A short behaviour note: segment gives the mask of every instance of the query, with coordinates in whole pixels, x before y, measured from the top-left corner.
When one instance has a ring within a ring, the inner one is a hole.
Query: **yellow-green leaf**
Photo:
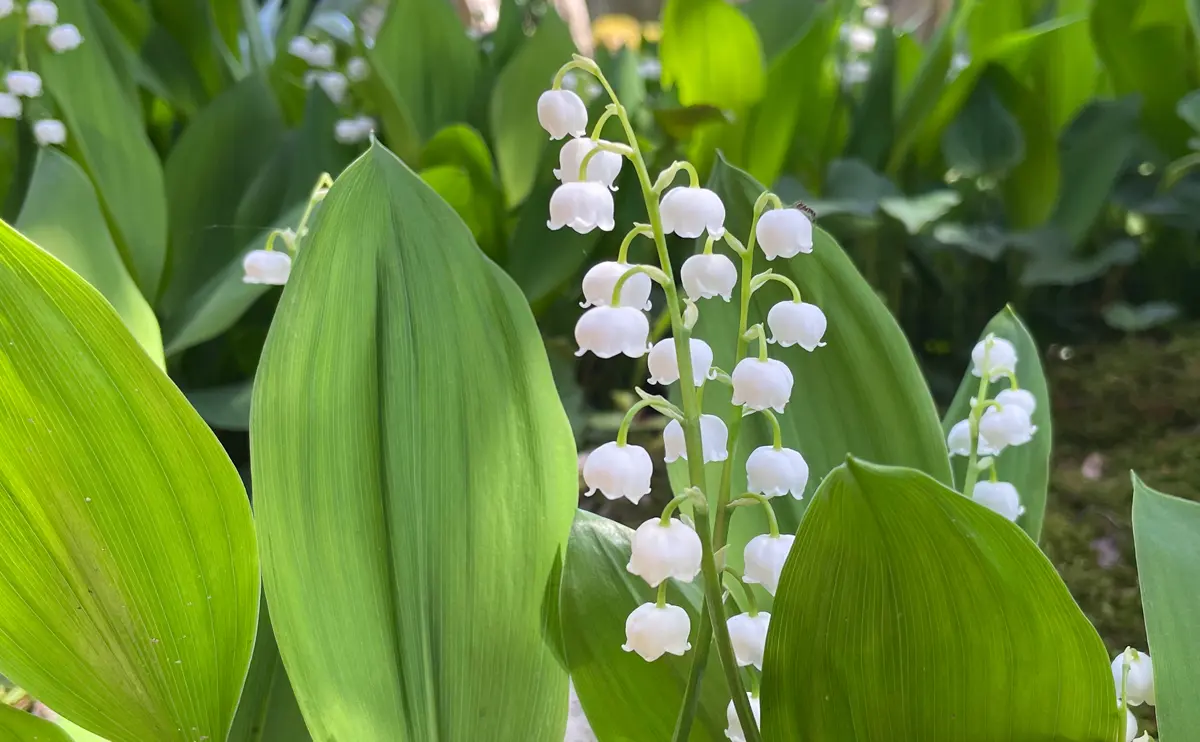
[[[685,106],[700,104],[736,109],[755,103],[762,96],[765,83],[764,60],[760,41],[754,26],[737,7],[723,0],[667,0],[662,13],[663,32],[660,51],[663,85],[677,87],[679,101]]]
[[[247,498],[236,470],[207,426],[137,344],[103,296],[63,265],[0,221],[0,451],[0,622],[0,671],[65,717],[115,742],[223,740],[234,714],[254,640],[258,585],[255,541]]]
[[[59,727],[51,722],[7,705],[0,703],[0,738],[7,742],[72,742],[71,737]]]
[[[561,742],[565,720],[567,679],[543,635],[544,602],[555,586],[577,497],[577,465],[571,429],[556,392],[541,338],[523,297],[513,282],[480,252],[463,222],[416,174],[376,143],[333,184],[303,244],[277,310],[255,381],[251,417],[251,445],[256,514],[262,543],[264,583],[279,649],[314,738],[367,742],[486,741]]]

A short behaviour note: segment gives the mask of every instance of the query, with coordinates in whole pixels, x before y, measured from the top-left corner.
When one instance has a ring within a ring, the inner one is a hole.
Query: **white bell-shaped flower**
[[[701,570],[702,547],[699,537],[693,528],[676,518],[671,519],[666,526],[662,525],[661,518],[653,518],[643,523],[634,533],[631,540],[631,556],[627,568],[629,572],[642,578],[652,587],[658,587],[667,577],[686,582],[691,582]]]
[[[30,0],[25,7],[29,26],[52,26],[57,23],[58,17],[58,8],[56,4],[50,0]]]
[[[873,5],[864,9],[863,16],[864,23],[871,28],[881,28],[887,24],[890,16],[888,8],[882,5]]]
[[[626,643],[621,647],[624,651],[635,652],[647,661],[654,661],[666,653],[681,656],[691,648],[688,638],[690,633],[690,619],[686,611],[680,607],[668,604],[660,608],[654,603],[645,603],[636,608],[628,617],[626,623]]]
[[[615,285],[625,273],[635,266],[614,261],[606,261],[597,264],[587,271],[583,279],[582,285],[585,301],[580,305],[585,308],[592,306],[610,306]],[[649,276],[644,273],[639,273],[630,277],[622,286],[619,305],[649,311],[651,307],[650,297],[652,282]]]
[[[342,103],[345,97],[349,84],[348,80],[342,73],[334,71],[327,71],[319,74],[316,78],[316,82],[334,104],[338,104]]]
[[[1135,706],[1143,704],[1155,705],[1155,691],[1152,661],[1149,654],[1128,647],[1114,659],[1111,666],[1118,700],[1121,694],[1123,669],[1128,665],[1128,674],[1125,680],[1125,692],[1128,705]]]
[[[986,507],[1007,519],[1014,522],[1025,512],[1025,508],[1021,505],[1019,493],[1011,483],[1003,482],[979,481],[974,486],[974,490],[971,496],[975,502]]]
[[[36,73],[31,71],[15,70],[7,73],[5,77],[6,86],[11,94],[18,96],[30,98],[42,96],[42,78]]]
[[[610,500],[625,498],[635,504],[644,496],[650,492],[653,463],[647,451],[641,446],[608,442],[588,454],[583,469],[583,479],[588,488],[584,496],[591,496],[597,491]]]
[[[1137,742],[1136,738],[1138,730],[1138,725],[1137,720],[1128,706],[1125,711],[1126,716],[1125,723],[1125,738],[1126,742]]]
[[[615,228],[613,196],[610,190],[601,183],[591,182],[571,182],[560,185],[552,194],[549,206],[550,218],[547,223],[548,228],[555,231],[567,225],[578,233],[587,233],[596,228],[606,231],[611,231]]]
[[[1015,405],[1008,405],[1000,408],[990,407],[985,411],[979,423],[980,437],[986,439],[989,445],[999,451],[1008,446],[1022,445],[1030,441],[1037,428],[1031,421],[1029,413],[1022,407]]]
[[[312,54],[313,46],[312,40],[305,36],[297,36],[290,39],[288,45],[288,53],[306,62],[308,62]]]
[[[700,420],[700,427],[703,457],[706,463],[723,461],[728,458],[728,430],[723,420],[716,415],[702,414]],[[687,461],[687,455],[684,431],[679,422],[672,419],[664,428],[664,460],[669,463],[681,458]]]
[[[808,216],[797,208],[769,210],[761,216],[756,227],[756,238],[768,261],[778,258],[790,258],[800,253],[811,253],[813,249],[812,223]]]
[[[732,616],[726,622],[737,664],[742,667],[752,665],[761,671],[763,664],[763,658],[770,619],[770,613],[760,612],[756,616],[745,613]]]
[[[711,190],[697,187],[677,187],[667,191],[659,205],[663,231],[668,234],[673,233],[685,238],[696,238],[706,231],[715,239],[724,235],[725,207],[719,196]]]
[[[55,53],[63,53],[77,48],[82,44],[83,38],[77,27],[73,24],[64,24],[53,27],[47,34],[47,43]]]
[[[552,139],[557,140],[569,135],[576,137],[585,136],[588,120],[587,109],[582,99],[572,90],[547,90],[539,97],[537,108],[539,123],[550,135]]]
[[[7,119],[20,119],[23,107],[19,97],[10,93],[4,92],[0,92],[0,118]]]
[[[1036,398],[1030,391],[1023,389],[1007,389],[998,393],[994,400],[1002,406],[1002,408],[1012,406],[1021,407],[1028,415],[1032,416],[1036,410],[1037,402]]]
[[[322,68],[330,68],[334,65],[336,58],[335,50],[331,43],[324,42],[313,44],[307,60],[312,66]]]
[[[748,491],[762,494],[769,498],[790,493],[795,499],[802,499],[809,476],[809,468],[803,456],[797,451],[787,448],[776,449],[772,446],[763,446],[755,449],[747,459],[746,463]]]
[[[564,144],[559,153],[560,167],[553,171],[554,176],[564,183],[580,181],[580,167],[585,157],[597,147],[597,143],[586,137],[577,137]],[[614,183],[620,173],[624,158],[618,152],[602,151],[592,156],[588,162],[586,181],[601,183],[612,190],[616,190]]]
[[[651,348],[648,358],[649,379],[652,383],[664,385],[671,384],[679,380],[680,376],[674,338],[670,337],[659,341]],[[695,338],[690,338],[689,343],[694,385],[698,387],[702,386],[711,368],[713,360],[713,350],[705,341]]]
[[[752,539],[744,549],[744,572],[743,581],[748,584],[760,584],[771,596],[775,595],[782,570],[795,539],[794,535],[782,535],[775,537],[768,534],[762,534]]]
[[[986,373],[991,382],[1004,377],[1010,373],[1015,373],[1018,358],[1015,348],[1012,343],[1004,339],[990,335],[975,345],[972,351],[972,374],[977,377],[981,377]],[[987,358],[987,369],[983,369],[985,350],[985,346]],[[986,345],[990,342],[990,348]]]
[[[65,143],[67,138],[67,131],[63,122],[56,119],[42,119],[34,122],[32,129],[35,139],[39,146],[61,145]]]
[[[810,352],[826,344],[822,339],[827,328],[827,319],[822,310],[814,304],[791,301],[784,301],[776,304],[768,311],[767,324],[773,335],[769,342],[777,342],[784,347],[798,345]]]
[[[713,253],[693,255],[685,260],[681,268],[681,277],[684,288],[689,298],[695,300],[711,298],[719,296],[726,301],[730,301],[738,279],[737,270],[733,262],[726,255]]]
[[[866,54],[872,52],[877,41],[875,32],[870,28],[859,26],[850,26],[845,33],[847,43],[851,50],[860,54]]]
[[[289,277],[292,263],[290,255],[286,252],[270,250],[253,250],[246,255],[243,261],[244,274],[243,283],[251,284],[284,285]]]
[[[359,116],[354,118],[337,120],[335,124],[334,136],[337,141],[343,144],[356,144],[368,139],[375,126],[375,120],[366,116]]]
[[[727,708],[727,728],[724,735],[732,742],[746,742],[746,738],[734,705],[732,700]],[[760,698],[751,694],[747,694],[754,719],[756,724],[760,724],[761,708]]]
[[[361,82],[367,79],[370,74],[370,69],[369,64],[365,58],[356,56],[349,59],[346,64],[346,75],[349,80],[353,82]]]
[[[630,307],[611,307],[601,306],[590,309],[581,316],[575,327],[575,338],[579,348],[575,355],[582,355],[589,351],[601,358],[607,359],[620,354],[635,358],[643,356],[648,350],[649,325],[645,313]]]
[[[0,0],[0,19],[3,19],[12,13],[14,9],[14,0]]]
[[[754,357],[748,357],[739,362],[731,375],[733,389],[731,402],[735,405],[744,405],[753,410],[759,411],[770,408],[782,414],[790,398],[794,381],[793,375],[787,365],[775,359],[760,360]]]
[[[952,455],[969,456],[971,443],[969,420],[963,420],[956,423],[949,432],[947,438],[947,444],[949,451]],[[981,456],[988,456],[1000,453],[981,436],[979,441],[977,454]]]

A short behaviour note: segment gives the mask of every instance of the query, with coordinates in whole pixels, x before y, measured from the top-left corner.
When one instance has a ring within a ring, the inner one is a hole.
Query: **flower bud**
[[[333,66],[336,58],[334,47],[330,43],[321,42],[313,45],[307,60],[312,66],[322,68],[329,68]]]
[[[678,606],[666,605],[660,608],[655,603],[645,603],[636,608],[626,620],[626,643],[621,647],[624,651],[637,653],[646,661],[655,661],[665,653],[681,656],[691,648],[688,638],[690,631],[690,619],[686,611]]]
[[[748,491],[762,494],[768,498],[790,493],[796,499],[802,499],[809,476],[809,468],[801,453],[788,448],[776,449],[771,446],[763,446],[755,449],[747,459],[746,463]]]
[[[762,534],[752,539],[744,549],[744,574],[743,581],[748,584],[760,584],[771,596],[775,595],[782,570],[795,539],[794,535],[782,535],[774,537],[768,534]]]
[[[313,43],[307,36],[297,36],[290,39],[288,45],[288,53],[291,55],[308,62],[313,50]]]
[[[633,358],[642,357],[648,350],[649,325],[645,314],[636,309],[628,307],[608,307],[602,306],[590,309],[581,316],[575,327],[575,338],[579,348],[575,355],[579,356],[589,351],[601,358],[607,359],[622,353]]]
[[[585,136],[588,119],[587,109],[581,98],[575,93],[569,90],[548,90],[541,94],[538,101],[537,108],[539,123],[550,135],[552,139],[557,140],[569,135],[576,137]]]
[[[720,238],[724,233],[725,207],[716,192],[703,188],[678,187],[670,190],[664,195],[660,205],[660,212],[663,231],[668,234],[673,233],[685,238],[699,237],[706,229],[711,237]]]
[[[845,34],[848,45],[852,51],[861,54],[866,54],[872,52],[876,44],[876,34],[872,29],[860,26],[852,26],[847,29]]]
[[[1036,397],[1029,390],[1019,389],[1007,389],[998,393],[994,400],[1003,407],[1015,406],[1024,410],[1029,416],[1033,415],[1036,409],[1037,403]]]
[[[951,428],[947,437],[947,444],[949,451],[952,455],[969,456],[971,443],[969,420],[961,420]],[[1000,453],[995,449],[981,436],[978,445],[977,455],[988,456]]]
[[[585,137],[579,137],[571,140],[564,144],[559,153],[560,167],[552,172],[563,183],[580,182],[580,167],[584,158],[597,147],[597,142]],[[614,183],[620,173],[624,158],[618,153],[607,151],[600,151],[588,161],[586,181],[601,183],[612,190],[616,190]],[[601,143],[608,144],[602,140]]]
[[[812,223],[806,214],[795,208],[769,210],[761,216],[756,227],[756,238],[768,261],[778,258],[790,258],[800,253],[811,253],[813,249]]]
[[[1009,520],[1014,522],[1025,512],[1025,508],[1021,505],[1018,491],[1011,483],[1003,482],[980,481],[976,483],[971,498],[977,503],[984,506]]]
[[[733,742],[746,742],[746,738],[734,705],[731,701],[727,709],[727,729],[725,733],[726,737]],[[760,722],[761,710],[760,698],[748,693],[749,702],[756,724]]]
[[[40,146],[61,145],[65,143],[67,138],[67,133],[64,123],[56,119],[43,119],[35,122],[32,127],[36,142]]]
[[[0,118],[7,119],[20,119],[23,107],[20,98],[10,93],[4,92],[0,92]]]
[[[882,5],[873,5],[864,9],[863,15],[864,23],[871,28],[881,28],[887,24],[889,19],[889,11],[887,7]]]
[[[251,284],[284,285],[289,277],[292,262],[289,254],[281,251],[267,250],[253,250],[246,255],[243,261],[244,274],[243,283]]]
[[[80,46],[83,41],[81,34],[77,27],[72,24],[57,25],[49,31],[47,37],[47,43],[55,53],[61,53],[72,50]]]
[[[672,578],[685,582],[691,582],[701,570],[702,545],[694,529],[678,519],[671,519],[666,526],[662,525],[661,518],[654,518],[645,522],[635,531],[631,540],[632,553],[626,570],[642,578],[652,587],[658,587],[666,578]]]
[[[583,469],[583,477],[588,489],[584,496],[592,496],[598,489],[609,501],[624,497],[636,505],[644,495],[650,493],[653,464],[648,452],[641,446],[608,442],[588,454]]]
[[[666,385],[678,381],[680,377],[674,337],[658,341],[651,349],[648,358],[649,379],[652,383]],[[711,368],[713,360],[713,350],[704,340],[690,338],[689,343],[694,385],[698,387],[702,386]]]
[[[1118,700],[1121,692],[1124,669],[1128,665],[1128,674],[1125,680],[1125,691],[1127,704],[1133,706],[1144,704],[1155,705],[1155,693],[1153,669],[1150,654],[1127,647],[1125,651],[1118,655],[1113,661],[1111,666]]]
[[[1010,373],[1015,373],[1017,361],[1017,354],[1014,346],[1008,341],[989,334],[986,338],[975,345],[972,351],[972,374],[977,377],[981,377],[986,373],[990,381],[994,381],[1005,376]],[[987,358],[987,368],[983,370],[985,347]]]
[[[685,260],[681,268],[681,279],[688,297],[694,300],[710,298],[719,296],[726,301],[730,301],[737,282],[737,268],[727,256],[715,253],[694,255]]]
[[[51,26],[57,23],[58,15],[58,10],[57,5],[49,0],[30,0],[26,6],[26,13],[29,26]]]
[[[1030,441],[1037,428],[1032,423],[1029,413],[1021,407],[1014,405],[1008,405],[1000,408],[990,407],[985,411],[979,423],[979,430],[981,437],[986,439],[990,446],[1002,451],[1007,446],[1022,445]]]
[[[594,182],[570,182],[559,186],[552,194],[549,207],[550,215],[547,225],[551,230],[557,230],[568,225],[577,232],[583,234],[598,228],[604,231],[611,231],[615,228],[614,213],[614,202],[611,192],[603,184]]]
[[[723,420],[715,415],[704,414],[699,418],[703,457],[706,463],[723,461],[728,458],[728,430]],[[678,421],[672,420],[666,426],[663,433],[665,454],[664,459],[668,464],[680,458],[687,460],[686,442],[683,429]]]
[[[585,301],[580,305],[585,308],[592,306],[610,306],[615,285],[625,273],[635,266],[614,261],[605,261],[594,266],[585,274],[582,284]],[[651,307],[650,297],[652,282],[649,276],[644,273],[639,273],[630,277],[622,286],[619,305],[649,311]]]
[[[764,361],[751,357],[739,362],[731,375],[733,390],[731,402],[735,405],[744,405],[752,410],[759,411],[770,408],[782,414],[792,392],[793,376],[786,364],[774,359]]]
[[[31,98],[42,96],[42,80],[38,74],[30,71],[15,70],[7,73],[5,77],[6,86],[11,94],[18,96]]]
[[[346,64],[346,75],[349,80],[353,82],[361,82],[367,79],[370,74],[370,68],[368,62],[362,57],[356,56],[349,59]]]
[[[763,658],[770,619],[770,613],[761,612],[754,616],[744,613],[728,618],[727,625],[737,664],[742,667],[752,665],[762,671]]]
[[[342,73],[334,71],[328,71],[319,74],[316,78],[316,82],[334,104],[340,104],[344,100],[348,87],[348,80]]]
[[[827,320],[822,310],[814,304],[791,301],[785,301],[776,304],[768,311],[767,324],[773,335],[769,342],[777,342],[784,347],[798,345],[810,352],[825,345],[822,338],[827,328]]]

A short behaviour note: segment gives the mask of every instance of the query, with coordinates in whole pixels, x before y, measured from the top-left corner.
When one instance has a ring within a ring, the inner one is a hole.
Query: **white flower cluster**
[[[31,0],[22,6],[10,0],[0,0],[0,19],[17,12],[22,15],[23,25],[18,33],[23,34],[30,33],[37,28],[46,28],[46,43],[54,53],[61,54],[78,48],[84,40],[78,28],[72,24],[58,24],[58,6],[50,0]],[[44,91],[42,79],[38,73],[23,69],[8,71],[5,77],[5,91],[0,92],[0,118],[20,119],[24,112],[25,104],[22,99],[37,99],[42,97]],[[39,146],[62,145],[67,141],[66,125],[60,120],[51,116],[38,116],[33,120],[32,131]]]
[[[288,53],[300,59],[312,68],[305,72],[304,81],[306,87],[318,86],[339,107],[348,102],[347,98],[352,84],[364,82],[371,74],[369,63],[362,56],[352,56],[346,60],[341,70],[337,69],[337,49],[331,41],[315,41],[307,36],[292,37],[288,45]],[[335,140],[343,144],[357,144],[367,140],[375,128],[375,120],[368,116],[359,114],[337,120],[334,129]]]
[[[864,83],[869,78],[871,69],[868,57],[874,50],[877,42],[876,30],[886,28],[890,19],[889,9],[883,5],[869,5],[863,9],[862,25],[848,24],[841,27],[841,37],[847,48],[847,59],[841,67],[841,75],[843,84],[850,87]]]
[[[1011,381],[1011,388],[1001,391],[992,399],[971,399],[972,411],[968,418],[956,423],[948,433],[947,444],[951,455],[972,457],[972,445],[976,455],[990,457],[985,460],[995,473],[992,459],[1009,447],[1022,445],[1030,441],[1038,429],[1031,421],[1038,402],[1033,394],[1016,386],[1017,351],[1011,342],[990,334],[972,349],[972,374],[982,380],[982,388],[995,381],[1006,379]],[[993,480],[977,482],[969,495],[974,500],[1012,521],[1016,521],[1025,511],[1018,492],[1012,483]]]
[[[1155,689],[1152,659],[1149,654],[1128,647],[1114,659],[1111,666],[1118,706],[1125,706],[1126,725],[1125,742],[1134,742],[1138,730],[1137,721],[1128,707],[1145,704],[1151,706],[1155,705]]]

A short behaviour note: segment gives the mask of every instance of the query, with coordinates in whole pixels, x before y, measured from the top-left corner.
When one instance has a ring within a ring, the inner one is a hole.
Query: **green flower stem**
[[[662,270],[670,280],[664,286],[676,349],[680,379],[694,379],[689,348],[690,330],[685,326],[662,223],[657,195],[654,191],[636,136],[626,110],[620,103],[612,87],[594,62],[577,55],[572,63],[592,73],[603,87],[615,105],[631,150],[630,156],[641,186]],[[697,533],[702,543],[702,568],[705,590],[705,602],[719,656],[747,742],[760,742],[761,738],[747,698],[742,688],[741,678],[725,623],[722,605],[722,588],[714,557],[713,541],[707,514],[697,508],[694,515]],[[683,426],[690,479],[693,485],[702,487],[706,481],[699,421],[701,415],[695,386],[681,382],[680,391],[684,416]]]
[[[580,162],[578,177],[580,182],[587,182],[587,168],[593,158],[598,154],[602,152],[609,152],[618,154],[627,158],[630,154],[630,148],[626,146],[610,142],[596,142],[594,147],[586,153]]]
[[[769,500],[766,496],[759,493],[746,492],[740,497],[729,504],[727,508],[733,508],[756,505],[761,505],[765,510],[768,521],[769,533],[772,538],[778,538],[780,535],[778,523],[777,519]]]
[[[663,286],[669,280],[661,270],[650,265],[637,265],[625,271],[619,279],[615,282],[613,291],[610,302],[613,307],[620,306],[620,295],[624,286],[629,279],[638,274],[644,274],[649,276],[653,280]]]
[[[654,183],[651,189],[655,196],[660,195],[667,187],[671,185],[678,173],[683,170],[688,173],[690,187],[699,187],[699,178],[697,170],[690,162],[684,161],[675,161],[665,170],[661,173],[659,177]]]
[[[728,591],[734,596],[734,600],[740,610],[747,613],[751,616],[757,616],[759,612],[756,598],[753,592],[743,582],[740,575],[731,567],[726,566],[722,571],[723,574],[732,577],[733,582],[737,587],[737,591],[732,590]]]
[[[744,256],[747,250],[745,246],[730,232],[727,229],[722,236],[722,240],[739,256]]]
[[[669,525],[672,514],[677,508],[692,497],[691,488],[674,497],[663,509],[660,521],[661,525],[665,527]]]
[[[712,642],[712,625],[706,615],[702,615],[700,620],[693,651],[694,655],[689,675],[684,698],[680,708],[672,738],[673,742],[686,742],[689,738],[694,719],[698,709],[700,695],[698,691],[701,686],[708,661],[708,656]]]
[[[802,303],[801,293],[795,282],[785,276],[771,272],[765,272],[754,277],[752,282],[751,293],[755,292],[767,283],[771,281],[775,281],[783,284],[789,288],[792,294],[794,303]]]
[[[660,397],[652,396],[645,396],[629,408],[622,420],[617,433],[616,442],[618,446],[626,445],[628,433],[634,418],[638,412],[647,407],[654,407],[668,416],[673,417],[673,410],[669,407],[664,408],[663,403],[668,401]]]
[[[706,240],[705,246],[703,252],[703,254],[712,256],[715,240],[710,233]]]
[[[986,396],[991,377],[988,371],[988,359],[991,343],[985,340],[983,357],[980,364],[981,376],[976,398],[976,404],[969,414],[970,450],[966,477],[962,494],[967,497],[971,497],[978,475],[977,463],[978,459],[979,423],[983,411],[982,406],[987,404]]]
[[[658,586],[657,591],[656,606],[661,609],[667,605],[667,591],[668,581],[664,580]]]
[[[624,238],[620,246],[617,259],[617,262],[623,264],[627,263],[628,252],[632,243],[636,237],[641,236],[653,237],[653,230],[649,225],[643,224],[635,223],[634,227]]]
[[[769,409],[765,409],[760,412],[768,418],[772,427],[773,437],[773,448],[780,451],[783,447],[782,442],[782,433],[780,424],[777,417],[773,411]]]
[[[759,344],[758,360],[764,362],[769,360],[767,348],[767,342],[765,330],[762,324],[760,323],[755,325],[743,333],[742,337],[748,341],[757,339]]]
[[[605,124],[616,114],[616,109],[614,105],[610,104],[601,115],[594,126],[590,138],[594,141],[599,141]]]
[[[304,237],[307,232],[307,225],[315,206],[323,200],[325,194],[333,184],[333,178],[327,173],[322,173],[314,187],[310,193],[310,197],[301,218],[296,231],[297,239]]]

